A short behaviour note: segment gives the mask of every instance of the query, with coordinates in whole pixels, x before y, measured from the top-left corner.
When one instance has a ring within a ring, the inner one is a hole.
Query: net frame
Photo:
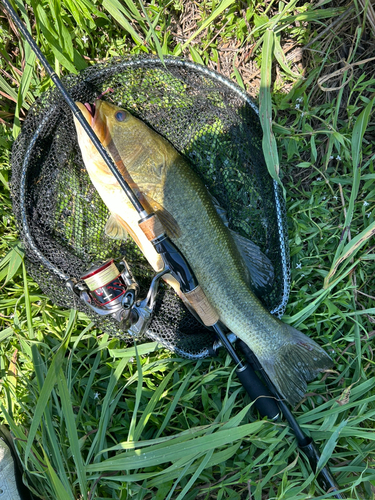
[[[43,111],[31,135],[22,131],[14,146],[12,156],[12,196],[15,213],[26,252],[28,270],[41,287],[57,304],[67,307],[74,307],[86,313],[99,325],[101,329],[124,339],[128,339],[126,332],[120,331],[117,324],[110,318],[98,318],[74,296],[67,300],[65,282],[73,277],[45,255],[37,241],[41,236],[31,224],[30,205],[31,191],[30,172],[33,159],[46,131],[50,129],[57,108],[65,109],[55,89],[40,99],[41,105],[37,103],[33,106],[31,115],[35,117],[35,112]],[[238,86],[218,73],[198,64],[183,59],[168,57],[164,59],[165,67],[158,58],[152,56],[138,57],[133,58],[125,57],[91,67],[78,76],[70,75],[63,80],[73,97],[77,94],[77,88],[89,87],[100,80],[106,81],[114,75],[129,71],[147,70],[168,73],[172,72],[176,79],[176,69],[192,75],[202,82],[208,79],[217,85],[213,92],[220,88],[228,94],[243,103],[258,120],[258,109],[250,97]],[[156,340],[169,349],[183,356],[195,359],[207,356],[214,339],[213,333],[204,328],[187,312],[179,299],[169,290],[164,289],[160,293],[155,313],[146,337]],[[290,283],[289,250],[287,240],[286,209],[281,189],[277,182],[269,178],[271,189],[273,216],[276,221],[276,227],[278,250],[277,275],[279,290],[277,300],[269,301],[266,305],[272,314],[281,317],[285,309],[289,294]],[[169,324],[173,315],[186,320],[178,320],[174,327],[177,333],[165,335],[162,332],[166,325],[166,316]],[[47,291],[52,280],[65,298],[61,300]],[[194,160],[195,151],[183,151],[174,144],[170,137],[166,137],[180,151]],[[262,170],[266,171],[264,160],[258,150]],[[260,127],[259,122],[256,128],[257,142],[259,143]],[[41,274],[47,276],[47,283],[42,283]],[[149,124],[159,131],[156,125],[148,120]],[[174,313],[167,315],[168,309]]]

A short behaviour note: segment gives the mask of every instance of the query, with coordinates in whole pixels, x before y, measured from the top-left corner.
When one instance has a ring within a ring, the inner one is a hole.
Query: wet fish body
[[[271,315],[251,290],[249,279],[249,267],[238,243],[219,215],[209,194],[203,183],[190,166],[189,162],[183,157],[162,137],[128,112],[103,101],[96,101],[94,115],[83,104],[77,103],[104,146],[108,149],[119,169],[132,186],[145,208],[156,212],[166,228],[169,236],[190,264],[204,293],[224,324],[250,347],[281,394],[292,404],[299,402],[306,390],[306,382],[315,378],[318,373],[330,367],[332,362],[328,355],[310,338]],[[160,270],[163,264],[160,257],[138,227],[138,214],[127,199],[125,194],[76,119],[75,121],[79,143],[85,165],[93,183],[112,214],[106,231],[113,236],[124,236],[129,232],[155,270]]]

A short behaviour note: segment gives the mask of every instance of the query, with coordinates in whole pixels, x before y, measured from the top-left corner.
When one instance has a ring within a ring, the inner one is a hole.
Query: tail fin
[[[270,359],[263,359],[259,358],[260,363],[279,392],[289,403],[293,405],[298,403],[302,399],[306,392],[307,382],[312,380],[321,372],[332,367],[333,362],[326,352],[317,344],[311,339],[299,331],[288,325],[284,324],[288,331],[288,340],[278,349],[274,358]]]

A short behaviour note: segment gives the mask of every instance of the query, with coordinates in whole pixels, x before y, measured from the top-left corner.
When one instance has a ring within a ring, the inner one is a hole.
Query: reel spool
[[[74,307],[90,316],[103,331],[125,339],[145,336],[186,357],[199,358],[208,355],[214,340],[213,333],[204,328],[189,312],[175,293],[164,285],[158,286],[160,276],[154,277],[154,272],[132,240],[120,242],[108,239],[103,229],[110,214],[92,185],[84,167],[76,137],[72,114],[56,89],[44,94],[31,108],[13,150],[12,159],[12,194],[13,206],[26,254],[28,271],[52,301],[63,307]],[[91,102],[109,88],[114,91],[103,97],[127,109],[171,142],[176,149],[190,159],[191,164],[225,212],[231,229],[252,240],[273,263],[275,277],[274,286],[260,297],[267,308],[279,318],[283,313],[289,296],[289,263],[284,200],[276,182],[270,178],[264,161],[261,144],[262,133],[255,105],[239,87],[217,73],[199,65],[176,58],[165,58],[165,67],[156,57],[143,57],[115,59],[86,69],[78,76],[70,75],[62,81],[73,99],[82,102]],[[115,270],[114,261],[123,263],[124,271]]]
[[[124,269],[123,273],[120,273],[112,258],[103,263],[94,266],[81,277],[79,283],[68,279],[67,286],[72,292],[76,293],[83,302],[93,311],[100,316],[110,315],[115,319],[120,322],[123,329],[128,330],[133,323],[135,323],[138,318],[132,310],[139,290],[138,284],[135,281],[126,262],[122,262]]]
[[[89,294],[91,298],[90,303],[95,307],[103,310],[107,310],[109,314],[115,314],[120,306],[126,310],[130,309],[134,303],[135,299],[135,289],[128,289],[127,284],[114,263],[113,258],[103,264],[90,269],[86,275],[80,277],[85,283],[89,290]],[[133,283],[129,283],[131,287]]]

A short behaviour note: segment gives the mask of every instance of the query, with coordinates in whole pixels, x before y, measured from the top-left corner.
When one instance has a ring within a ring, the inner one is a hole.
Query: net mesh
[[[220,75],[194,63],[174,58],[166,58],[164,67],[159,59],[151,57],[114,59],[89,68],[77,76],[71,75],[62,80],[74,100],[91,103],[106,90],[111,89],[103,98],[127,109],[171,142],[176,149],[190,159],[192,167],[200,175],[210,192],[226,212],[230,228],[257,244],[274,264],[275,278],[272,290],[260,297],[268,309],[277,316],[283,315],[289,292],[288,249],[284,202],[278,187],[268,174],[262,152],[262,132],[256,109],[248,96],[234,84]],[[77,141],[72,113],[56,88],[45,93],[31,108],[14,146],[12,156],[12,194],[13,206],[26,254],[28,271],[53,302],[67,308],[73,307],[89,315],[102,330],[125,339],[130,337],[111,317],[99,317],[80,301],[66,286],[66,279],[78,278],[96,262],[109,258],[119,259],[125,257],[145,294],[154,272],[137,247],[129,238],[125,243],[109,239],[103,231],[110,213],[92,185],[85,169]],[[195,320],[172,290],[163,285],[159,292],[154,315],[146,336],[183,355],[194,358],[206,355],[214,340],[213,334]]]

